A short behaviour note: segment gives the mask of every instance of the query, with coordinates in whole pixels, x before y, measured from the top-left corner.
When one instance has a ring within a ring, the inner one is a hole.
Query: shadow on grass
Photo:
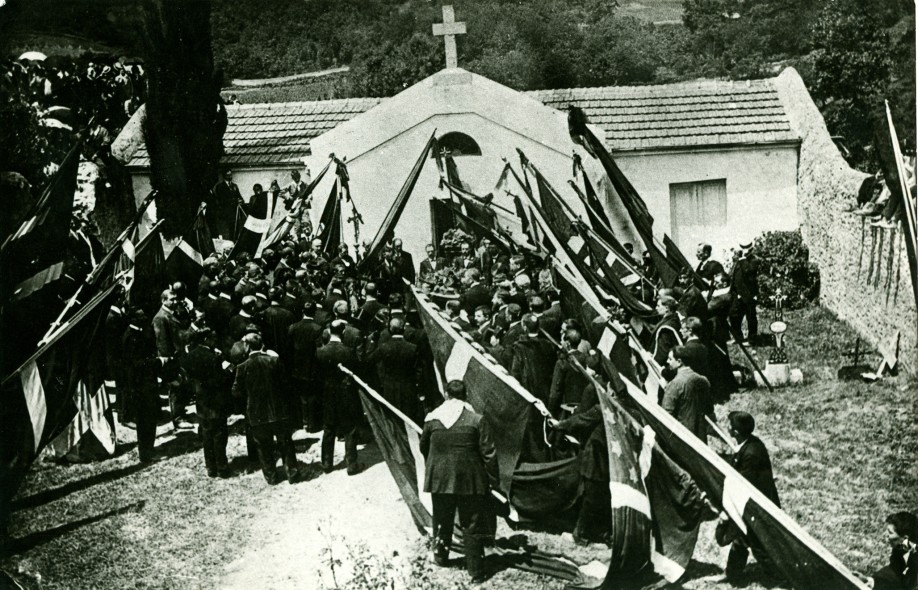
[[[701,562],[694,559],[691,559],[683,575],[679,580],[680,584],[693,580],[723,574],[723,568],[715,564],[706,562]]]
[[[165,457],[175,457],[201,450],[202,446],[199,436],[194,431],[180,431],[176,433],[174,438],[164,443],[157,445],[154,450],[158,456]]]
[[[7,546],[9,556],[23,553],[82,527],[114,516],[131,512],[138,512],[144,508],[146,501],[142,500],[116,509],[74,521],[43,531],[28,534],[23,537],[10,539]]]
[[[137,463],[117,469],[96,474],[86,478],[68,483],[59,487],[42,491],[26,497],[17,499],[12,502],[12,511],[17,511],[36,507],[62,498],[70,494],[81,491],[93,486],[114,481],[131,475],[144,469],[146,465]]]

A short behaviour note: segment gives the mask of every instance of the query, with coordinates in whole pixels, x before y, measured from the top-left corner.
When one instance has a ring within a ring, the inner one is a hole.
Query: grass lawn
[[[66,466],[37,462],[19,493],[12,522],[13,554],[0,561],[0,569],[16,574],[34,588],[184,588],[246,587],[225,583],[227,570],[260,566],[247,556],[276,535],[288,535],[291,542],[306,538],[307,528],[320,526],[319,518],[310,514],[320,500],[330,503],[332,512],[348,512],[346,494],[364,494],[366,514],[377,514],[381,523],[392,517],[407,518],[397,509],[398,498],[387,504],[375,498],[394,493],[394,484],[381,464],[371,469],[381,480],[348,478],[341,473],[318,477],[316,445],[300,442],[298,455],[315,478],[296,486],[267,487],[259,474],[243,475],[239,458],[232,463],[237,475],[229,480],[207,479],[193,433],[176,437],[164,426],[157,444],[163,459],[147,467],[138,466],[131,438],[133,431],[121,429],[120,455],[94,464]],[[717,412],[722,424],[728,410],[743,409],[757,417],[757,432],[772,452],[782,505],[788,514],[851,569],[870,571],[884,564],[888,554],[882,540],[883,518],[892,510],[918,510],[918,382],[901,376],[870,385],[835,380],[843,349],[851,347],[855,334],[825,311],[816,307],[788,314],[787,351],[792,364],[804,371],[805,385],[775,391],[757,390],[739,394]],[[439,570],[421,562],[423,546],[409,525],[398,547],[387,541],[385,556],[364,550],[359,541],[343,540],[357,555],[358,571],[364,580],[386,578],[385,568],[399,551],[395,565],[411,572],[412,587],[443,588],[465,587],[465,573],[455,569]],[[704,526],[685,588],[714,589],[729,588],[716,580],[725,561],[725,550],[712,543],[712,526]],[[526,590],[564,587],[560,581],[509,569],[496,574],[484,587]],[[568,552],[579,561],[602,556],[609,551],[599,546],[579,552],[555,535],[527,533],[531,542],[548,551]],[[235,431],[230,440],[230,458],[245,455],[243,438]],[[288,575],[289,583],[270,583],[262,587],[312,588]],[[279,532],[264,532],[264,515],[272,513]],[[325,562],[295,565],[290,571],[328,567]],[[354,581],[349,587],[371,587]],[[347,537],[342,528],[331,533]]]

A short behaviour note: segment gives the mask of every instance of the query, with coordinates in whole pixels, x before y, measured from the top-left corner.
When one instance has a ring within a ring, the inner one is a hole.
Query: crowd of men
[[[242,414],[249,470],[260,468],[268,484],[302,481],[292,437],[294,431],[322,432],[321,466],[325,473],[334,469],[335,442],[343,439],[347,474],[359,474],[358,440],[368,433],[356,383],[342,367],[366,380],[396,408],[425,428],[421,448],[427,459],[425,490],[434,494],[435,556],[442,563],[449,551],[455,512],[468,530],[468,567],[475,580],[482,578],[483,537],[487,537],[486,494],[499,478],[488,424],[466,401],[465,384],[452,381],[440,392],[429,342],[405,284],[410,282],[442,299],[448,319],[493,357],[551,412],[550,429],[578,440],[582,501],[573,539],[580,544],[608,541],[610,529],[609,464],[597,387],[606,387],[598,352],[591,347],[580,320],[564,315],[558,290],[543,260],[502,254],[486,241],[464,244],[454,257],[437,256],[432,244],[418,267],[397,238],[391,241],[373,268],[359,267],[343,244],[329,255],[308,224],[301,224],[295,233],[259,257],[215,255],[206,259],[198,285],[174,283],[161,294],[161,307],[152,314],[134,305],[116,306],[109,318],[109,363],[119,384],[121,421],[136,423],[139,459],[144,463],[155,459],[155,438],[162,397],[167,397],[174,429],[193,429],[185,411],[194,402],[206,473],[211,477],[229,477],[227,450],[229,416]],[[699,245],[697,272],[716,289],[704,294],[685,276],[677,287],[653,292],[660,320],[643,335],[645,347],[662,367],[667,384],[660,394],[660,404],[703,442],[713,435],[714,404],[726,401],[738,387],[727,350],[728,341],[753,339],[756,332],[757,269],[746,245],[729,278],[707,245]],[[731,412],[727,429],[736,443],[729,460],[754,485],[777,504],[778,496],[768,452],[754,433],[755,419],[745,412]],[[730,581],[740,581],[750,549],[767,569],[769,561],[754,538],[740,536],[725,526],[717,541],[732,546],[726,570]],[[436,293],[446,275],[458,283],[456,291]],[[529,438],[541,438],[541,423],[534,419]],[[548,460],[537,452],[520,458],[530,461]],[[285,471],[277,469],[278,454]]]
[[[338,364],[362,377],[398,409],[419,423],[444,401],[433,372],[433,357],[425,332],[413,310],[405,282],[417,284],[423,290],[437,289],[437,273],[459,279],[458,292],[444,298],[449,319],[496,359],[555,416],[567,418],[552,425],[579,438],[584,449],[581,472],[587,492],[575,537],[578,542],[603,541],[608,531],[608,468],[594,379],[602,379],[597,352],[592,350],[580,321],[563,315],[559,293],[542,260],[502,255],[486,242],[464,244],[453,258],[438,257],[432,244],[418,267],[397,238],[391,242],[374,268],[357,273],[357,265],[343,244],[330,257],[307,224],[260,257],[215,255],[203,261],[204,274],[197,285],[174,284],[162,293],[160,308],[153,314],[131,306],[110,316],[110,329],[116,331],[109,360],[121,389],[122,420],[137,423],[139,460],[152,461],[161,394],[168,397],[170,415],[175,429],[193,429],[185,410],[194,401],[207,476],[229,477],[227,450],[229,416],[243,414],[250,469],[259,465],[268,484],[302,480],[291,435],[298,429],[322,433],[321,469],[332,471],[336,439],[343,439],[348,475],[361,472],[357,445],[364,419],[356,384]],[[705,441],[714,401],[724,402],[737,387],[725,348],[732,331],[729,320],[748,293],[728,290],[709,301],[687,280],[679,288],[659,290],[655,299],[661,319],[644,338],[670,381],[660,400],[665,408]],[[710,246],[699,247],[699,273],[715,281],[724,281],[723,266],[710,260]],[[755,278],[741,263],[734,268],[734,286]],[[527,460],[547,460],[533,444]],[[755,332],[754,316],[746,315],[751,335]],[[287,473],[277,470],[278,453]]]

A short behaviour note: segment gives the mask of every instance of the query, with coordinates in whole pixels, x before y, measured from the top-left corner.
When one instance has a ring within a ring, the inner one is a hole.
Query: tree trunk
[[[164,220],[162,233],[168,237],[178,237],[190,227],[197,208],[216,181],[219,162],[223,152],[222,139],[226,126],[226,111],[219,94],[222,82],[214,71],[210,26],[211,0],[141,0],[143,9],[143,34],[148,82],[148,94],[144,135],[150,159],[152,188],[158,192],[156,199],[158,217]]]

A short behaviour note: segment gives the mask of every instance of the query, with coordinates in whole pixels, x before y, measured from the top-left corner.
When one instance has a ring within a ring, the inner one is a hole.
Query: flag
[[[556,261],[554,269],[556,284],[561,294],[561,299],[564,316],[578,318],[584,327],[584,336],[594,348],[600,351],[603,367],[616,392],[623,386],[622,377],[636,379],[636,373],[632,363],[629,345],[629,335],[623,327],[609,320],[607,314],[593,292],[585,287],[585,281],[579,280]]]
[[[618,304],[634,316],[648,320],[658,316],[655,310],[639,299],[624,284],[619,277],[619,272],[609,264],[611,259],[613,265],[617,260],[614,253],[603,244],[595,236],[583,231],[583,237],[591,258],[598,267],[603,280],[603,284],[610,289],[612,294],[616,297]]]
[[[381,453],[405,503],[420,533],[426,536],[432,533],[432,505],[429,494],[424,492],[425,462],[420,450],[421,427],[394,407],[378,393],[352,373],[339,365],[342,370],[351,375],[358,384],[361,401]],[[592,564],[581,567],[562,556],[547,554],[525,545],[514,544],[511,539],[497,539],[489,554],[496,555],[504,562],[517,569],[555,577],[567,581],[570,587],[595,588],[602,582]],[[452,551],[463,553],[461,527],[455,527]],[[506,499],[496,494],[495,501],[506,505]]]
[[[427,334],[437,367],[447,382],[458,378],[466,383],[468,390],[468,401],[484,416],[492,430],[496,446],[500,475],[500,492],[511,498],[513,475],[523,451],[524,437],[531,414],[546,417],[551,416],[543,402],[527,391],[491,356],[464,339],[459,330],[450,324],[428,297],[411,287],[424,328]]]
[[[116,273],[126,272],[129,276],[126,299],[130,305],[138,306],[148,313],[154,313],[161,304],[160,294],[168,286],[165,271],[165,257],[161,238],[160,223],[157,223],[143,238],[138,240],[139,229],[135,229],[134,235],[124,243],[125,247]],[[197,288],[196,282],[192,287]]]
[[[156,195],[156,191],[151,191],[138,208],[134,218],[115,240],[113,245],[106,253],[92,271],[85,281],[88,285],[98,288],[107,286],[116,278],[130,268],[123,263],[126,255],[133,264],[136,248],[140,241],[139,236],[139,226],[152,204]]]
[[[215,249],[205,217],[205,208],[202,204],[197,213],[189,230],[185,232],[178,243],[165,260],[164,269],[164,274],[168,282],[179,281],[185,284],[188,296],[192,298],[196,296],[200,279],[203,274],[203,264],[205,259],[215,253]],[[231,256],[237,251],[235,246]]]
[[[396,226],[421,173],[424,164],[431,150],[437,150],[437,142],[434,131],[428,140],[390,208],[375,237],[368,247],[364,257],[358,263],[358,268],[365,268],[370,264],[375,264],[378,260],[384,247],[393,237]]]
[[[63,307],[62,299],[70,297],[73,291],[66,292],[62,279],[69,246],[73,201],[80,155],[79,142],[69,152],[36,203],[14,233],[9,236],[0,249],[0,308],[2,316],[2,333],[7,335],[0,354],[3,374],[7,374],[18,366],[33,352]]]
[[[786,577],[794,588],[835,588],[839,589],[866,588],[844,565],[709,447],[664,410],[653,402],[633,383],[627,382],[626,392],[627,398],[646,425],[656,433],[656,439],[661,446],[693,479],[712,503],[723,509],[743,535],[754,535],[781,574]]]
[[[663,240],[667,258],[674,263],[679,270],[681,274],[687,274],[695,285],[701,290],[709,288],[709,286],[705,280],[697,274],[696,270],[691,264],[671,238],[665,234]]]
[[[303,214],[303,209],[307,203],[311,201],[313,191],[325,175],[334,160],[330,159],[326,165],[312,181],[294,194],[291,200],[291,207],[282,221],[264,237],[256,254],[259,258],[264,250],[273,247],[289,236],[294,229],[297,221]]]
[[[84,462],[114,456],[116,443],[114,420],[109,409],[110,403],[104,379],[106,372],[106,350],[103,331],[99,339],[99,346],[93,346],[88,351],[88,357],[77,383],[74,399],[76,407],[76,414],[64,430],[48,444],[54,456],[73,462]]]
[[[102,374],[90,374],[89,369],[94,366],[93,354],[104,354],[104,324],[111,305],[119,293],[118,285],[112,285],[85,305],[44,345],[6,378],[0,385],[4,402],[0,406],[0,473],[0,492],[9,495],[0,499],[0,511],[8,503],[32,462],[46,445],[69,424],[76,412],[75,395],[82,389],[96,394]]]
[[[315,236],[322,241],[322,251],[336,257],[336,251],[342,240],[341,198],[342,188],[340,174],[333,184],[323,209]]]
[[[73,200],[76,189],[77,173],[79,165],[81,144],[77,143],[66,156],[36,204],[15,232],[4,243],[0,252],[2,259],[2,273],[3,303],[25,299],[61,277],[70,234]]]
[[[423,484],[425,473],[424,457],[421,453],[419,441],[422,428],[393,406],[378,393],[345,368],[339,365],[342,370],[351,375],[360,386],[359,392],[362,404],[380,450],[418,529],[423,534],[430,534],[432,530],[432,502],[430,494],[423,492]]]
[[[252,196],[247,208],[246,219],[230,254],[230,258],[234,258],[245,251],[253,256],[259,255],[262,248],[262,243],[268,235],[271,228],[275,210],[278,204],[279,192],[263,192]],[[202,220],[200,224],[206,224],[206,220]]]
[[[656,444],[654,431],[644,427],[617,402],[613,392],[593,380],[599,396],[607,442],[610,471],[610,491],[612,506],[612,558],[604,587],[619,587],[648,573],[647,567],[673,584],[681,578],[692,557],[697,539],[700,521],[713,518],[700,491],[688,475]]]
[[[586,173],[579,155],[574,154],[574,168],[573,166],[574,178],[579,172],[582,176],[584,184],[584,193],[581,193],[579,188],[573,180],[569,182],[584,202],[590,221],[594,228],[599,231],[599,227],[608,228],[611,234],[611,223]]]
[[[569,127],[572,140],[586,149],[592,155],[599,160],[606,172],[613,189],[625,207],[633,224],[651,257],[654,265],[665,286],[673,286],[678,276],[678,268],[660,249],[653,236],[653,218],[643,200],[619,168],[603,144],[588,127],[585,114],[579,107],[571,107],[568,117]]]
[[[630,273],[644,279],[643,274],[631,257],[618,240],[608,223],[603,221],[606,217],[599,218],[589,200],[574,182],[570,181],[571,186],[580,199],[587,211],[591,226],[591,232],[595,234],[597,239],[611,252],[614,257],[610,264],[616,271],[617,275],[622,277]],[[592,188],[585,176],[584,177],[588,192],[592,192]],[[593,199],[597,199],[594,194]]]

